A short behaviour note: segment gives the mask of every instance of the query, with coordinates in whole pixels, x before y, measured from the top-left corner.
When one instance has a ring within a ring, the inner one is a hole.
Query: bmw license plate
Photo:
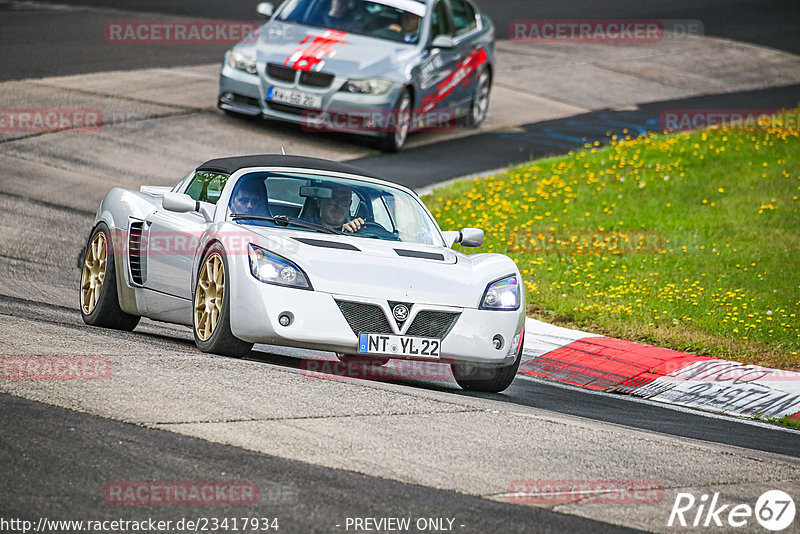
[[[277,87],[270,87],[266,98],[271,101],[289,104],[300,107],[313,108],[322,108],[322,96],[315,95],[299,91],[282,89]]]
[[[409,356],[416,357],[438,358],[440,355],[440,350],[441,340],[433,338],[426,338],[380,334],[360,333],[358,352],[362,354],[378,354],[405,357]]]

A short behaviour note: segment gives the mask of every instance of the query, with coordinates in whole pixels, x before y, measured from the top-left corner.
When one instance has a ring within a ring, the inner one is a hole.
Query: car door
[[[460,58],[458,48],[436,48],[432,47],[433,40],[440,35],[455,38],[451,17],[445,0],[440,0],[435,3],[429,18],[430,29],[428,45],[424,51],[420,67],[420,82],[421,98],[417,105],[419,113],[446,112],[452,88],[449,84],[454,78]]]
[[[479,20],[476,8],[467,0],[447,0],[449,5],[453,25],[458,63],[456,78],[459,82],[453,89],[449,97],[449,105],[454,107],[463,105],[471,102],[478,73],[488,59],[486,53],[478,44],[478,38],[480,33]]]
[[[147,276],[144,284],[145,288],[179,298],[191,300],[191,282],[194,256],[201,235],[209,224],[199,212],[178,213],[160,209],[146,217],[142,237],[146,239],[146,256]],[[196,200],[216,204],[227,180],[228,176],[224,174],[204,172],[197,172],[185,191],[190,196]]]

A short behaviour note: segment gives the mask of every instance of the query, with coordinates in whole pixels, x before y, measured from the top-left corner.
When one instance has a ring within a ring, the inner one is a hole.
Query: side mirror
[[[271,18],[274,13],[274,5],[270,2],[262,2],[257,5],[256,11],[261,15],[267,18]]]
[[[181,213],[192,212],[196,211],[198,208],[198,203],[188,195],[186,194],[171,192],[165,192],[163,198],[162,205],[165,210]]]
[[[451,49],[455,47],[455,43],[453,38],[449,36],[445,35],[439,35],[434,38],[431,44],[431,48],[436,48]]]
[[[480,229],[474,228],[464,228],[461,232],[461,237],[460,242],[461,246],[468,247],[481,247],[484,242],[484,231]]]
[[[447,231],[443,232],[443,236],[448,247],[452,247],[456,243],[460,244],[465,247],[479,247],[483,245],[484,239],[484,230],[473,228],[465,228],[461,231]]]

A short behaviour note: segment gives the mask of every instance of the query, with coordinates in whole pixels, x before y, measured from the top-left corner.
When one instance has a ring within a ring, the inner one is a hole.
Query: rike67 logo
[[[669,517],[668,527],[724,527],[739,528],[747,526],[753,518],[764,528],[770,531],[781,531],[793,524],[796,512],[795,504],[791,496],[780,490],[770,490],[759,496],[754,508],[747,504],[723,504],[719,502],[719,493],[715,492],[712,496],[704,494],[698,499],[690,493],[678,493]]]

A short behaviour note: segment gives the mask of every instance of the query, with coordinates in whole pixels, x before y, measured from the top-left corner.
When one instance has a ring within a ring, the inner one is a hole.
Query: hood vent
[[[354,251],[360,252],[360,249],[350,244],[335,241],[331,241],[321,240],[309,238],[297,238],[296,236],[295,240],[308,245],[319,247],[336,249]]]
[[[411,250],[399,249],[394,249],[399,256],[432,260],[440,261],[444,261],[446,257],[442,254]]]

